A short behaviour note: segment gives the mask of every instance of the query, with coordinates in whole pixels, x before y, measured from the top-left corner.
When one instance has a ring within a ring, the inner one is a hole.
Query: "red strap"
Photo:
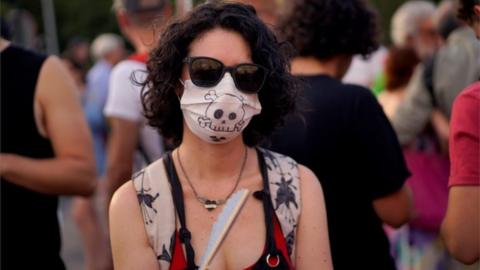
[[[174,248],[171,262],[169,270],[183,270],[187,267],[187,263],[185,258],[180,240],[178,229],[175,234],[176,240],[175,238],[174,247]]]
[[[148,53],[137,53],[133,54],[127,59],[143,63],[146,63],[148,59]]]
[[[287,247],[287,243],[282,231],[281,226],[277,217],[274,217],[274,233],[275,241],[277,248],[281,251],[289,266],[289,269],[295,269],[288,253]],[[253,267],[250,268],[253,269]]]

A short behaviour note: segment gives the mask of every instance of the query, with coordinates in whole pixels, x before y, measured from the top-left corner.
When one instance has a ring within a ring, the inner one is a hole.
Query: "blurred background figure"
[[[106,120],[103,114],[103,110],[107,99],[109,86],[110,74],[114,66],[126,57],[126,52],[123,39],[119,35],[109,33],[100,35],[92,42],[91,49],[91,53],[95,63],[87,73],[87,87],[84,100],[84,108],[88,123],[93,132],[96,152],[97,168],[97,174],[101,176],[105,173],[106,143],[106,138],[108,129]]]
[[[432,17],[433,26],[440,39],[440,46],[432,55],[426,50],[407,45],[415,50],[421,62],[415,69],[409,82],[403,85],[405,89],[403,93],[397,95],[391,92],[380,94],[379,98],[390,118],[404,149],[404,154],[409,168],[412,174],[407,183],[412,188],[415,211],[415,216],[409,224],[391,235],[393,251],[399,269],[465,269],[449,256],[439,236],[440,226],[446,211],[448,191],[447,185],[449,172],[448,149],[449,120],[453,99],[466,85],[480,78],[479,44],[475,39],[473,32],[456,19],[453,1],[445,0],[439,5]],[[398,72],[391,72],[391,63],[387,63],[386,81],[390,83],[402,75]],[[404,61],[397,60],[393,65],[400,69]],[[396,34],[392,32],[394,39]]]
[[[286,10],[288,5],[291,5],[290,1],[284,0],[234,0],[233,2],[237,2],[252,5],[255,9],[259,17],[266,25],[275,30],[278,23],[278,20],[283,14]]]
[[[395,269],[395,264],[390,254],[390,246],[382,227],[382,222],[398,227],[408,221],[411,215],[411,206],[409,190],[404,183],[409,174],[404,161],[400,147],[394,132],[376,99],[369,90],[360,86],[344,84],[340,81],[350,66],[353,55],[358,54],[367,56],[378,48],[377,36],[378,32],[377,17],[374,11],[361,0],[344,1],[328,0],[306,0],[297,3],[288,16],[280,25],[281,35],[298,51],[292,62],[292,73],[300,77],[306,83],[298,107],[303,111],[286,121],[285,127],[273,135],[271,149],[290,156],[312,169],[321,182],[324,190],[328,219],[329,233],[334,269],[356,269],[366,267],[370,269]]]
[[[420,60],[415,51],[411,48],[403,48],[391,47],[388,51],[384,67],[386,79],[386,91],[379,94],[378,99],[384,110],[387,117],[392,118],[397,108],[404,96],[406,88],[415,69]]]
[[[108,127],[103,111],[106,101],[108,93],[110,74],[113,67],[125,57],[125,52],[124,43],[121,37],[115,34],[108,33],[99,35],[92,43],[91,48],[91,53],[95,62],[93,66],[88,72],[86,78],[86,89],[83,98],[83,106],[86,118],[92,132],[95,151],[96,165],[96,179],[102,180],[105,172],[106,146]],[[112,264],[108,241],[106,223],[102,219],[105,215],[104,211],[106,206],[102,205],[103,199],[99,200],[101,207],[97,207],[96,201],[97,196],[93,196],[88,198],[78,197],[74,200],[72,207],[72,214],[76,223],[80,230],[84,247],[86,269],[112,269]],[[99,186],[102,190],[94,195],[101,195],[105,184],[103,180]],[[98,214],[99,210],[104,214]]]
[[[480,256],[480,234],[479,230],[480,224],[480,120],[480,82],[477,81],[461,92],[455,100],[452,111],[451,124],[451,131],[449,139],[450,145],[451,171],[449,185],[449,193],[447,213],[442,226],[442,235],[448,249],[453,256],[464,263],[471,264],[477,262],[477,270]],[[480,36],[480,0],[460,0],[458,14],[459,18],[468,23],[476,33],[478,39]]]
[[[88,40],[82,37],[72,37],[69,41],[65,50],[62,54],[62,58],[65,65],[74,79],[78,90],[80,95],[82,96],[85,94],[86,84],[86,77],[87,67],[89,63],[89,44]]]
[[[439,45],[439,37],[433,23],[433,21],[435,10],[435,6],[431,1],[415,0],[413,1],[408,1],[401,5],[395,12],[392,18],[391,33],[392,40],[395,46],[402,48],[413,48],[420,59],[424,60],[432,56],[436,51]]]
[[[79,66],[86,68],[89,62],[90,58],[89,49],[90,46],[88,41],[86,38],[79,36],[75,36],[68,41],[66,48],[63,53],[63,57],[69,59],[74,62]]]
[[[93,146],[72,79],[57,57],[47,57],[15,46],[0,37],[1,81],[1,148],[0,161],[1,193],[1,238],[2,244],[1,269],[66,269],[60,255],[60,230],[57,215],[58,195],[76,195],[89,196],[95,189]]]
[[[374,87],[376,80],[381,79],[383,70],[382,69],[387,53],[387,49],[381,45],[377,50],[367,57],[360,55],[355,55],[352,60],[352,62],[349,69],[345,75],[342,79],[344,83],[356,84],[368,88]]]
[[[143,1],[139,0],[114,0],[114,6],[115,14],[122,32],[135,48],[135,53],[127,59],[117,64],[112,71],[110,79],[109,91],[104,113],[109,122],[110,132],[108,139],[107,162],[105,175],[106,187],[106,200],[109,201],[114,191],[131,177],[132,172],[137,171],[147,164],[159,158],[163,152],[164,145],[161,136],[151,127],[146,125],[141,100],[141,88],[139,84],[144,80],[146,67],[145,63],[148,57],[148,53],[155,44],[160,31],[165,23],[170,19],[173,13],[171,2],[166,0]]]
[[[421,61],[425,61],[431,58],[438,48],[439,44],[439,36],[433,24],[435,10],[435,6],[431,1],[415,0],[413,1],[407,1],[400,6],[395,12],[391,20],[391,27],[390,35],[394,46],[398,48],[406,48],[414,50]],[[372,89],[376,95],[380,94],[385,88],[385,72],[379,74],[373,84]]]
[[[11,33],[12,35],[7,38],[16,44],[20,44],[26,49],[35,50],[43,47],[43,43],[38,34],[39,27],[35,18],[31,12],[27,10],[14,8],[5,13],[5,21],[1,21],[7,23],[16,30]]]
[[[451,1],[447,0],[440,6],[436,27],[445,39],[442,46],[430,61],[423,63],[416,69],[408,86],[404,101],[399,107],[391,120],[401,145],[409,145],[424,128],[430,119],[437,122],[436,118],[450,119],[451,109],[453,101],[460,91],[480,77],[480,44],[471,29],[461,21],[456,20],[452,27],[447,31],[443,31],[441,26],[451,24],[447,22],[455,19],[456,11]],[[448,128],[443,124],[438,124],[444,127],[436,133],[441,135],[440,141],[445,141],[448,136]],[[441,117],[436,117],[435,108],[439,112]]]
[[[348,70],[341,80],[345,83],[354,84],[373,89],[375,88],[375,84],[382,84],[382,86],[376,86],[379,87],[383,87],[383,66],[387,53],[387,49],[383,46],[379,46],[379,48],[367,56],[362,55],[358,54],[353,56],[352,62]]]
[[[439,229],[446,207],[448,172],[448,158],[441,153],[437,138],[431,123],[424,130],[410,145],[404,147],[403,151],[407,165],[412,175],[407,181],[408,186],[412,189],[415,214],[409,224],[396,231],[388,230],[391,242],[392,250],[398,269],[440,269],[444,266],[452,267],[452,260],[448,255],[439,238]],[[387,117],[392,118],[398,107],[404,99],[406,88],[417,65],[420,61],[415,51],[411,48],[398,48],[392,47],[389,51],[385,65],[386,91],[382,92],[378,97]]]
[[[459,7],[458,11],[458,15],[460,19],[467,23],[475,32],[478,39],[479,37],[480,40],[480,1],[478,0],[458,0]]]

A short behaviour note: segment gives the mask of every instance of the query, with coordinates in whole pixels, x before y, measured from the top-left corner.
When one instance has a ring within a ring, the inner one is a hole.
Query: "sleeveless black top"
[[[66,269],[59,255],[60,249],[60,234],[57,216],[57,208],[58,200],[57,196],[46,195],[12,184],[8,180],[1,178],[1,269],[29,269],[33,266],[38,269]],[[0,145],[0,153],[10,153],[32,158],[49,158],[55,156],[50,142],[39,134],[34,120],[34,99],[38,75],[46,57],[14,46],[10,46],[0,53],[1,68],[0,87],[1,96]]]

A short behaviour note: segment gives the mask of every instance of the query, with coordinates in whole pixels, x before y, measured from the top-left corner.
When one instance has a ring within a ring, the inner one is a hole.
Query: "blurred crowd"
[[[444,0],[437,4],[427,0],[406,0],[395,12],[391,20],[391,44],[379,44],[379,14],[364,0],[305,0],[301,1],[269,0],[239,0],[254,7],[259,17],[294,52],[291,73],[300,78],[304,89],[297,100],[298,115],[288,116],[283,127],[275,132],[262,146],[292,157],[312,170],[320,180],[325,196],[333,267],[339,269],[399,269],[403,270],[478,269],[480,234],[479,123],[480,93],[480,0]],[[1,65],[2,72],[1,145],[2,269],[25,269],[32,260],[45,263],[45,269],[62,269],[64,264],[59,256],[60,242],[57,216],[57,195],[74,195],[71,213],[81,235],[85,259],[85,269],[113,269],[107,222],[108,205],[115,191],[138,171],[177,146],[167,134],[160,134],[147,123],[142,102],[142,83],[147,75],[147,62],[164,26],[188,13],[190,6],[177,0],[176,12],[170,1],[113,0],[113,9],[122,34],[104,33],[91,40],[78,36],[71,38],[61,56],[44,56],[18,48],[8,42],[10,29],[2,23]],[[32,89],[22,94],[15,92],[16,88]],[[131,44],[133,52],[129,51],[126,42]]]

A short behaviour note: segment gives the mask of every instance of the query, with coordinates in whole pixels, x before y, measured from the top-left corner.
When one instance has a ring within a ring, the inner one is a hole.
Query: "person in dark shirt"
[[[57,212],[59,195],[74,195],[89,196],[94,192],[96,185],[94,175],[95,167],[92,141],[72,79],[58,58],[54,56],[44,56],[11,44],[0,36],[0,61],[1,67],[0,80],[0,175],[1,257],[0,269],[66,269],[60,256],[61,240]]]
[[[370,91],[360,86],[343,84],[340,80],[347,70],[354,54],[368,55],[378,47],[376,39],[377,29],[376,14],[360,0],[339,1],[333,0],[306,0],[294,7],[290,16],[281,23],[280,32],[284,39],[292,44],[298,53],[292,62],[292,72],[304,80],[304,91],[298,105],[302,112],[292,116],[285,122],[285,127],[274,134],[271,139],[270,149],[290,156],[312,169],[324,187],[333,264],[335,269],[395,269],[394,260],[390,257],[388,240],[382,228],[382,222],[397,228],[407,222],[411,215],[411,201],[410,192],[404,183],[409,175],[397,138],[382,109]]]

